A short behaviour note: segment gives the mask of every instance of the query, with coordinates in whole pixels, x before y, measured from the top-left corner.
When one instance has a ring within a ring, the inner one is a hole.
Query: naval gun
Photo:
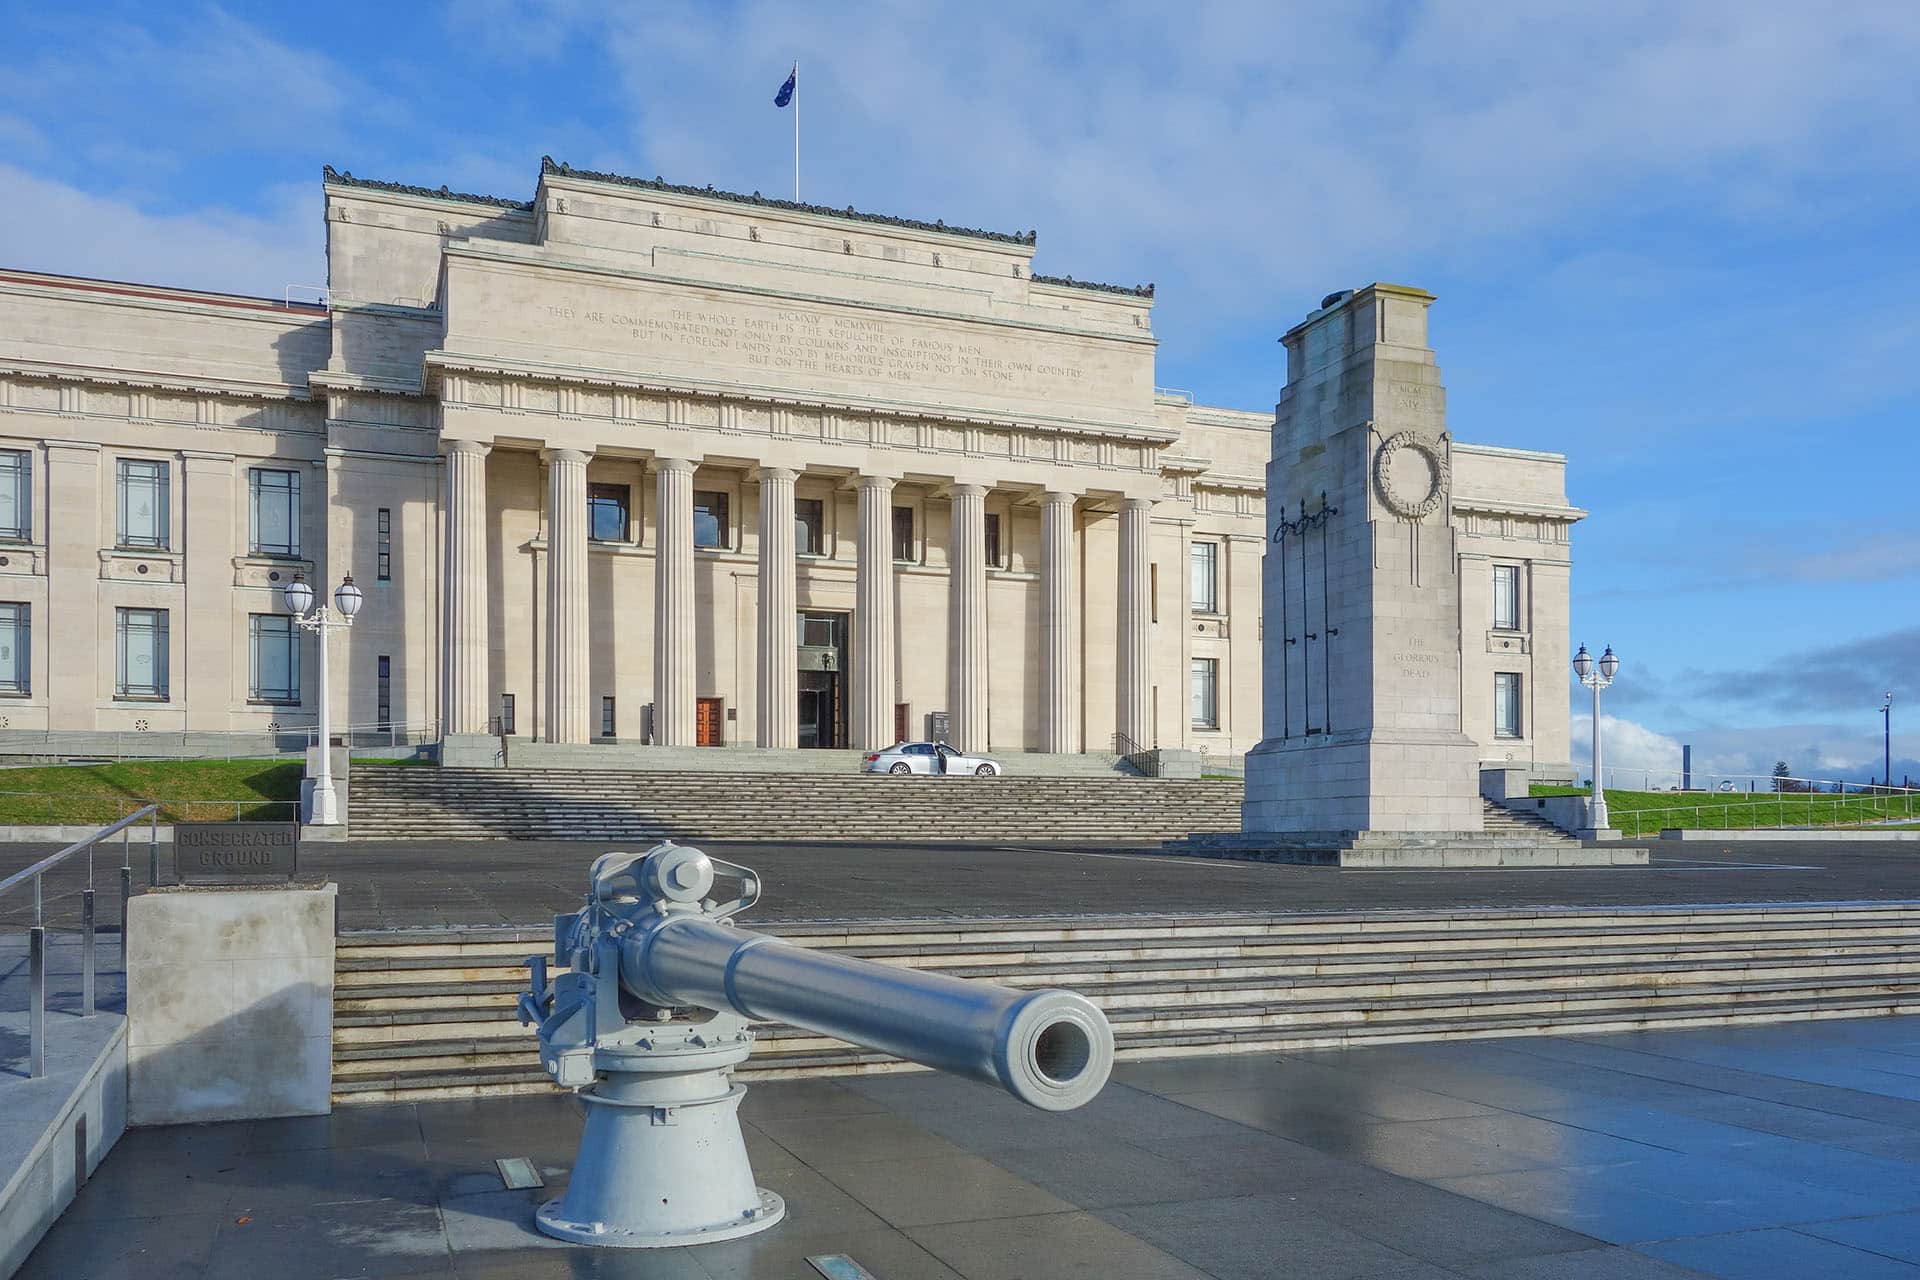
[[[738,927],[731,920],[758,900],[761,882],[752,870],[668,841],[644,853],[610,852],[593,862],[584,908],[555,917],[554,962],[568,970],[549,981],[546,957],[529,958],[530,988],[517,1002],[521,1023],[537,1025],[542,1066],[558,1085],[575,1091],[587,1117],[567,1192],[539,1208],[535,1225],[546,1235],[578,1243],[634,1248],[677,1246],[733,1239],[772,1227],[786,1214],[782,1197],[756,1186],[736,1113],[746,1092],[730,1075],[751,1054],[754,1022],[778,1021],[991,1085],[1037,1108],[1064,1112],[1096,1097],[1111,1072],[1114,1039],[1103,1013],[1083,996],[1060,990],[1026,991],[827,953]],[[714,888],[722,877],[737,884],[735,896],[721,900]]]

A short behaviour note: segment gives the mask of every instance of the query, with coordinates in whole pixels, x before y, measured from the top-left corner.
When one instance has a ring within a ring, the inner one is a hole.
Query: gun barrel
[[[1002,1087],[1021,1100],[1046,1110],[1070,1110],[1090,1101],[1106,1083],[1113,1060],[1112,1032],[1102,1012],[1082,996],[1061,990],[1023,991],[813,950],[688,913],[671,917],[621,943],[621,978],[632,992],[656,1004],[729,1009],[749,1018],[783,1022],[931,1067]]]

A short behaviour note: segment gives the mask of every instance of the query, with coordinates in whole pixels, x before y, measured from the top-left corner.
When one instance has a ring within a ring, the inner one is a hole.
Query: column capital
[[[442,455],[458,454],[462,455],[484,457],[492,451],[492,444],[467,439],[443,437],[439,443]]]
[[[550,464],[558,462],[585,465],[594,457],[593,451],[570,448],[546,448],[541,451],[542,460]]]
[[[992,486],[969,482],[956,482],[948,486],[952,495],[957,496],[984,498]]]
[[[890,493],[897,482],[894,476],[863,473],[858,476],[858,487],[862,490],[875,490],[885,493]]]
[[[1124,511],[1138,513],[1150,513],[1155,503],[1153,499],[1140,497],[1128,497],[1123,500],[1122,506]]]
[[[1045,490],[1042,495],[1042,503],[1052,505],[1073,505],[1081,495],[1073,491]]]
[[[797,481],[800,471],[795,468],[767,465],[761,465],[755,469],[755,478],[763,483],[770,481],[777,483],[793,484]]]
[[[655,472],[680,473],[691,474],[699,467],[700,459],[696,457],[674,457],[656,454],[651,461],[652,468]]]

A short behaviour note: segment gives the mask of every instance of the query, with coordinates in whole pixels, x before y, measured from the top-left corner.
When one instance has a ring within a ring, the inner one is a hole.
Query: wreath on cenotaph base
[[[1438,509],[1445,497],[1450,470],[1446,454],[1408,431],[1401,431],[1384,440],[1377,451],[1374,466],[1375,482],[1384,504],[1396,515],[1409,519],[1421,519]],[[1428,491],[1416,499],[1395,490],[1392,477],[1392,462],[1394,455],[1403,450],[1413,451],[1427,463],[1431,479]]]

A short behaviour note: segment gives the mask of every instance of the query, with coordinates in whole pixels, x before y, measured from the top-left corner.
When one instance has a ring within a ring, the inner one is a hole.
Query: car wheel
[[[983,763],[976,768],[975,772],[976,776],[992,776],[995,771],[993,765]]]
[[[897,762],[890,767],[888,771],[892,774],[906,774],[910,772],[910,766],[904,762]]]

